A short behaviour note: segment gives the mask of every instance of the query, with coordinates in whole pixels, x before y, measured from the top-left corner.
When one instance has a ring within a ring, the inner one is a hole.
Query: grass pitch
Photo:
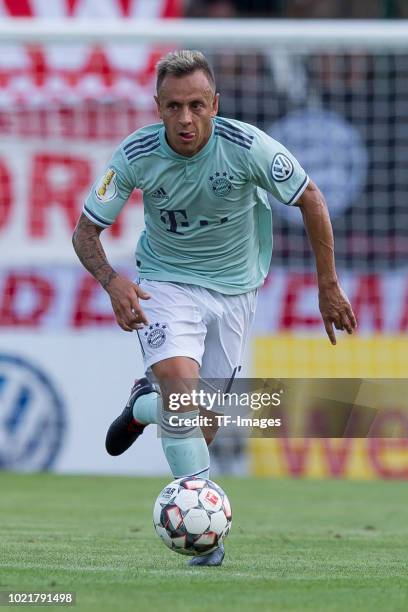
[[[187,568],[185,558],[168,550],[155,534],[152,525],[152,505],[157,494],[170,478],[154,479],[115,477],[85,477],[0,473],[0,590],[29,591],[77,591],[77,604],[73,609],[123,612],[132,611],[233,611],[312,610],[317,611],[408,610],[408,485],[402,482],[369,482],[238,479],[218,479],[229,495],[233,510],[233,526],[226,543],[226,559],[222,568]]]

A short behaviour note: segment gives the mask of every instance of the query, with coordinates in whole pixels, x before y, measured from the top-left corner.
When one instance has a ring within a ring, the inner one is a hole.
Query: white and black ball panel
[[[195,490],[181,489],[175,497],[174,502],[182,511],[186,511],[195,507],[198,505],[198,498],[199,500],[198,492]]]
[[[206,511],[202,508],[192,508],[185,514],[184,519],[184,523],[186,530],[189,534],[196,535],[200,535],[204,533],[209,528],[210,524],[210,519]]]
[[[211,531],[216,533],[220,537],[222,535],[228,524],[228,520],[223,511],[224,510],[219,511],[214,513],[210,516],[210,527]]]

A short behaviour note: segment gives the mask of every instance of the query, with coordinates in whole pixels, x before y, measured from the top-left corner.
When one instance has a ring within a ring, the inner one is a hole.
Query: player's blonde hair
[[[179,77],[190,74],[198,70],[203,71],[207,77],[213,91],[215,92],[215,79],[213,71],[209,63],[204,54],[196,50],[176,50],[169,53],[160,59],[156,66],[157,74],[156,90],[158,92],[163,81],[166,75],[173,75]]]

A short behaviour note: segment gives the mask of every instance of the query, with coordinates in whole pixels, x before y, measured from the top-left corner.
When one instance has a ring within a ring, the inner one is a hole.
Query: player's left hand
[[[332,345],[336,345],[336,337],[333,327],[338,330],[346,330],[348,334],[352,334],[357,326],[356,319],[349,301],[343,290],[338,283],[330,286],[319,286],[319,306],[326,331]]]

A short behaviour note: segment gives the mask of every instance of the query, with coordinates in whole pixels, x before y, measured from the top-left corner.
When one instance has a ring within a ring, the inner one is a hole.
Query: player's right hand
[[[357,327],[357,322],[348,298],[338,283],[334,285],[326,286],[319,286],[319,306],[326,331],[332,345],[336,345],[337,342],[333,326],[338,330],[345,330],[349,334],[353,334]]]
[[[139,299],[145,300],[150,299],[150,295],[144,291],[136,284],[124,277],[118,275],[110,281],[109,285],[106,289],[110,297],[112,306],[118,325],[125,331],[131,332],[135,330],[141,329],[146,325],[148,325],[148,321],[139,303]]]

